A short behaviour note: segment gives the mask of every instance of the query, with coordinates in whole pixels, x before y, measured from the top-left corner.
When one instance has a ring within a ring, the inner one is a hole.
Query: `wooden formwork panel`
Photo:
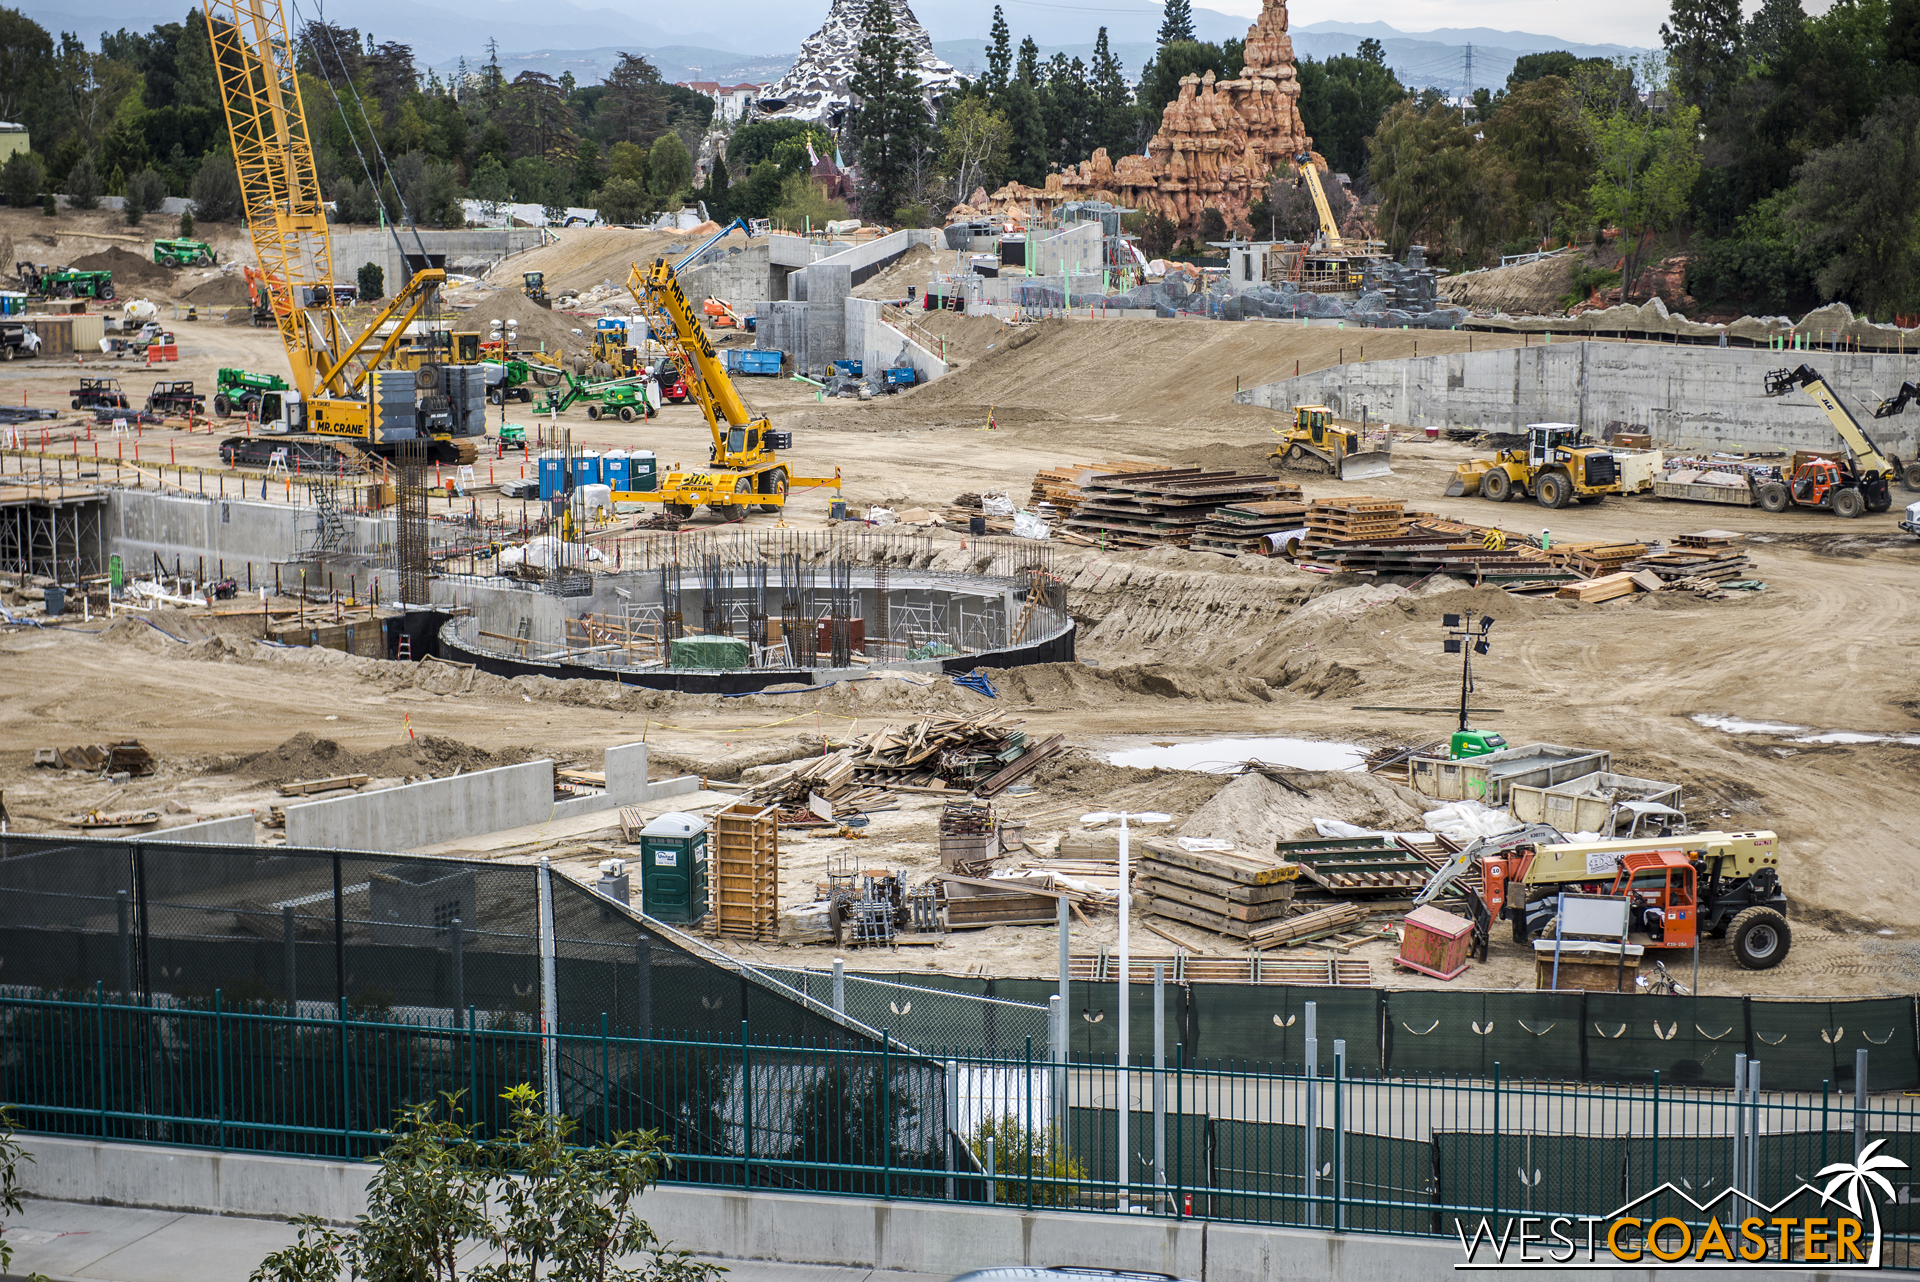
[[[713,822],[713,904],[717,930],[719,934],[766,941],[776,938],[779,903],[778,809],[741,803],[718,811]]]

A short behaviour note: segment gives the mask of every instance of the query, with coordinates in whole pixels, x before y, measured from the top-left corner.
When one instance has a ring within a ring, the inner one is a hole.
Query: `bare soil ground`
[[[1720,602],[1666,594],[1591,605],[1516,598],[1445,582],[1395,584],[1171,549],[1137,554],[1058,548],[1084,661],[1000,674],[1000,699],[890,679],[813,692],[725,700],[529,678],[465,680],[448,669],[253,646],[244,621],[170,642],[143,625],[0,635],[0,784],[19,830],[50,830],[89,805],[121,810],[173,800],[201,817],[276,803],[268,781],[239,762],[306,733],[349,754],[382,754],[433,735],[500,758],[530,752],[593,765],[601,748],[645,737],[683,767],[793,749],[939,710],[1001,709],[1086,750],[1126,742],[1276,734],[1369,746],[1434,741],[1451,728],[1446,716],[1356,711],[1357,703],[1444,707],[1457,694],[1457,670],[1439,654],[1440,614],[1465,609],[1495,616],[1494,652],[1477,667],[1479,703],[1504,710],[1488,720],[1515,742],[1542,740],[1610,749],[1617,771],[1679,781],[1696,822],[1777,830],[1794,907],[1795,951],[1782,969],[1754,975],[1730,970],[1723,946],[1702,952],[1706,992],[1858,994],[1920,987],[1920,748],[1883,740],[1806,741],[1797,733],[1731,733],[1695,722],[1697,713],[1873,736],[1920,733],[1918,542],[1897,532],[1892,513],[1856,519],[1633,499],[1559,511],[1438,496],[1467,446],[1420,440],[1396,446],[1395,476],[1358,485],[1302,473],[1307,495],[1388,494],[1420,508],[1561,539],[1656,539],[1710,527],[1742,532],[1766,591]],[[817,401],[811,387],[783,380],[743,380],[747,399],[796,432],[796,470],[843,468],[850,501],[939,506],[965,490],[1026,494],[1036,467],[1120,456],[1263,468],[1277,415],[1229,402],[1233,387],[1339,362],[1410,354],[1415,335],[1189,321],[1057,322],[1012,331],[975,317],[933,318],[949,325],[960,369],[944,381],[879,402]],[[1216,776],[1122,770],[1085,751],[1046,768],[1004,812],[1029,821],[1029,844],[1046,851],[1087,809],[1150,805],[1186,821],[1222,786]],[[934,802],[908,796],[856,841],[802,838],[787,842],[785,898],[801,902],[836,854],[921,876],[933,866]],[[981,931],[857,966],[1051,974],[1055,946],[1050,928]],[[139,736],[166,762],[160,776],[121,787],[31,767],[31,748]],[[663,461],[704,459],[708,434],[693,410],[674,406],[651,424],[588,423],[577,412],[560,418],[581,443],[656,449]],[[272,334],[205,325],[180,327],[191,356],[176,376],[208,377],[220,363],[278,368]],[[609,821],[463,846],[509,860],[547,849],[581,873],[618,839]],[[63,398],[72,370],[17,362],[0,370],[0,397]],[[1525,986],[1529,960],[1503,938],[1489,963],[1456,982],[1475,987]],[[1231,956],[1234,946],[1179,925],[1165,928],[1198,951]],[[1367,946],[1377,981],[1417,986],[1433,982],[1392,972],[1381,944]],[[449,768],[442,760],[385,758],[388,779]],[[1419,334],[1422,353],[1489,341],[1483,336]],[[1113,919],[1096,915],[1075,949],[1112,941]],[[806,496],[788,522],[819,524],[827,495]],[[170,434],[183,454],[210,452],[220,435]],[[822,950],[772,948],[776,960],[819,962]],[[958,564],[962,534],[933,535]],[[1340,819],[1341,797],[1314,793]]]

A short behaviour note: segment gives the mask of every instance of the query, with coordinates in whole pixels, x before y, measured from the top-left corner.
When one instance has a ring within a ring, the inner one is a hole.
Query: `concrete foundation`
[[[274,503],[143,490],[109,489],[104,532],[107,553],[120,555],[130,577],[147,577],[152,575],[157,555],[170,574],[177,560],[188,574],[201,564],[208,578],[222,573],[245,583],[272,584],[276,566],[300,560],[317,543],[318,517],[315,510]],[[336,553],[392,561],[393,518],[341,515],[349,537]]]
[[[388,296],[403,286],[417,269],[430,266],[475,275],[505,257],[545,243],[541,228],[438,230],[428,229],[408,230],[399,238],[385,229],[346,230],[331,228],[333,275],[338,282],[355,283],[361,266],[370,262],[381,267]],[[404,245],[405,258],[402,251],[397,239]]]
[[[1797,391],[1775,399],[1763,396],[1763,377],[1770,370],[1807,363],[1831,379],[1882,449],[1906,459],[1920,452],[1920,414],[1872,421],[1871,409],[1905,380],[1920,377],[1920,356],[1878,355],[1679,347],[1655,343],[1577,341],[1521,348],[1346,364],[1240,391],[1235,401],[1285,411],[1298,404],[1324,403],[1342,417],[1410,424],[1516,432],[1533,422],[1575,422],[1596,435],[1611,423],[1650,433],[1657,442],[1683,449],[1789,450],[1833,447],[1837,438],[1828,419],[1811,398]],[[1355,331],[1351,350],[1366,342],[1365,331]]]
[[[700,780],[690,776],[650,784],[647,745],[631,744],[607,748],[605,758],[606,789],[602,792],[557,801],[554,795],[554,763],[547,759],[286,807],[287,844],[305,848],[404,851],[478,835],[632,805],[656,798],[698,791]]]
[[[927,382],[948,372],[948,364],[921,344],[883,319],[883,305],[875,300],[848,298],[845,302],[845,344],[851,358],[863,360],[865,371],[870,375],[878,369],[899,367],[903,362],[915,368],[919,382]]]
[[[742,1192],[669,1185],[654,1188],[639,1203],[640,1214],[666,1243],[701,1256],[948,1275],[996,1265],[1090,1266],[1168,1274],[1201,1282],[1375,1282],[1383,1278],[1436,1278],[1452,1274],[1464,1257],[1455,1240],[1265,1227],[1138,1214],[1129,1216],[770,1192]],[[22,1137],[36,1160],[22,1167],[23,1191],[32,1198],[279,1220],[306,1213],[343,1227],[367,1210],[367,1188],[378,1167],[355,1163],[98,1142],[31,1135]],[[1824,1282],[1840,1273],[1802,1267],[1794,1270],[1742,1269],[1755,1282]],[[1614,1282],[1655,1282],[1655,1268],[1619,1266],[1606,1272]],[[1492,1267],[1491,1252],[1482,1247],[1479,1264]]]
[[[256,821],[252,813],[202,821],[198,823],[164,830],[154,835],[154,840],[213,844],[254,845]]]

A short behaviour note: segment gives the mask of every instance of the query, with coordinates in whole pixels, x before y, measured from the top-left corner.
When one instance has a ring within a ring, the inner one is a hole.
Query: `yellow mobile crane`
[[[428,439],[432,457],[442,462],[472,462],[485,429],[484,372],[450,367],[440,355],[452,336],[429,333],[430,358],[407,370],[382,369],[421,315],[436,313],[443,270],[417,272],[358,336],[347,335],[335,295],[331,244],[282,0],[204,0],[209,33],[251,239],[292,374],[293,390],[263,395],[259,420],[267,433],[310,434],[374,455],[392,454],[402,441]],[[237,453],[244,442],[224,444],[223,455]]]
[[[710,427],[712,442],[709,469],[696,472],[671,471],[661,476],[655,491],[614,493],[614,502],[660,502],[668,514],[686,519],[703,503],[726,518],[738,518],[746,506],[773,513],[784,508],[790,488],[841,487],[840,469],[830,478],[794,477],[776,452],[791,448],[791,433],[774,430],[768,418],[754,416],[742,400],[680,286],[675,274],[736,228],[752,234],[744,220],[738,219],[673,265],[663,257],[645,269],[634,263],[626,285],[655,335],[664,343]]]

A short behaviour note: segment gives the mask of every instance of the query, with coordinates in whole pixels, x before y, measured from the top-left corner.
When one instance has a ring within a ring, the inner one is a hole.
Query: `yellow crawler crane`
[[[783,509],[791,488],[841,487],[840,469],[828,478],[795,477],[777,453],[791,447],[791,433],[774,430],[768,418],[754,415],[744,403],[681,288],[675,273],[736,228],[749,231],[744,220],[737,220],[674,264],[659,258],[648,269],[634,263],[626,285],[655,334],[666,347],[710,427],[712,443],[709,468],[699,471],[672,471],[661,475],[655,491],[616,492],[614,502],[659,502],[667,514],[685,519],[703,504],[727,519],[737,518],[747,507],[775,513]]]
[[[448,399],[444,360],[436,353],[412,370],[384,370],[416,320],[438,313],[438,289],[446,274],[437,268],[417,272],[357,337],[346,333],[335,294],[331,243],[282,0],[205,0],[205,15],[249,230],[260,269],[258,277],[287,354],[294,390],[263,396],[260,418],[265,431],[325,436],[373,454],[391,454],[401,441],[427,439],[433,456],[445,462],[472,462],[484,430],[484,413],[473,416],[468,398]]]

